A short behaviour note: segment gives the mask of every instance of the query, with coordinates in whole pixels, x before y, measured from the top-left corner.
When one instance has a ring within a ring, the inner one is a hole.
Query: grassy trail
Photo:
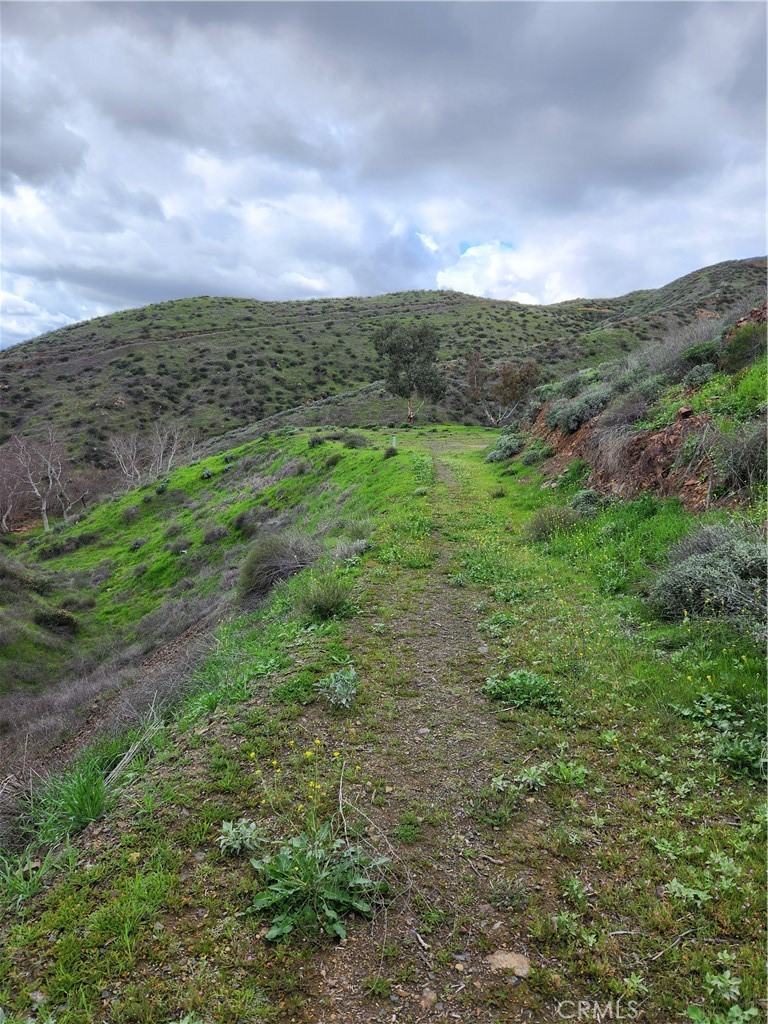
[[[358,567],[356,616],[320,625],[245,617],[221,631],[217,657],[252,679],[246,696],[232,704],[211,702],[206,715],[184,720],[140,779],[123,793],[111,815],[82,834],[78,858],[5,933],[6,951],[0,958],[0,1005],[13,1006],[21,1022],[43,996],[31,1019],[68,1024],[193,1021],[345,1022],[556,1022],[581,999],[657,1024],[686,1019],[687,1007],[701,1005],[704,1023],[737,1003],[745,1012],[762,998],[762,886],[758,787],[713,761],[705,741],[660,699],[689,669],[638,616],[636,599],[604,593],[587,562],[525,541],[522,530],[532,511],[551,497],[531,480],[504,477],[484,463],[480,431],[411,434],[400,455],[404,483],[381,509],[375,549]],[[283,835],[299,830],[310,814],[336,814],[341,804],[348,829],[391,860],[392,901],[370,922],[354,918],[342,943],[293,936],[284,945],[265,942],[266,920],[245,914],[255,887],[247,858],[224,858],[215,843],[222,821],[252,817]],[[351,715],[333,714],[314,697],[313,682],[340,665],[353,665],[362,684]],[[486,680],[526,669],[547,681],[539,699],[522,704],[492,700],[482,691]],[[515,955],[502,968],[487,959],[497,953]]]

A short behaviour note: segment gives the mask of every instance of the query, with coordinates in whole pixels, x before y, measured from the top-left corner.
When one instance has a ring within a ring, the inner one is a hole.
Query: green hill
[[[376,297],[283,302],[207,297],[172,301],[109,315],[54,331],[0,353],[0,443],[15,433],[28,433],[51,423],[70,445],[96,463],[104,459],[106,438],[114,432],[146,428],[159,419],[173,419],[211,438],[282,411],[370,384],[380,376],[369,337],[382,318],[428,318],[444,332],[443,360],[450,361],[476,348],[490,361],[511,357],[531,357],[552,376],[653,342],[698,311],[723,312],[738,299],[763,293],[766,259],[729,261],[691,274],[661,289],[605,300],[576,300],[549,306],[529,306],[448,292],[404,292]],[[372,411],[358,402],[351,417],[359,423],[391,420],[399,407],[386,401]],[[440,419],[472,417],[455,394],[448,408],[434,412]]]

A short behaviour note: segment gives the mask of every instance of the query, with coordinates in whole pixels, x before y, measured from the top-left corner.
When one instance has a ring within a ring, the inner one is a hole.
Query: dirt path
[[[430,575],[414,586],[405,569],[397,581],[388,580],[373,601],[378,613],[386,609],[386,632],[376,633],[377,621],[354,620],[346,640],[356,663],[367,665],[371,680],[380,688],[377,739],[355,753],[383,786],[372,798],[379,806],[368,810],[377,827],[371,838],[414,834],[412,845],[393,850],[407,891],[371,926],[358,927],[351,937],[326,956],[319,971],[315,1011],[307,1013],[306,1021],[340,1021],[351,1024],[373,1021],[494,1021],[523,1019],[515,1007],[514,990],[520,980],[512,971],[492,971],[485,958],[498,949],[526,955],[511,915],[499,910],[493,892],[505,885],[505,862],[498,852],[498,828],[488,827],[471,795],[486,791],[495,765],[515,759],[509,740],[479,690],[488,673],[487,646],[477,628],[476,594],[448,585],[452,548],[447,507],[463,499],[454,471],[441,452],[435,452],[436,476],[440,482],[435,535],[439,555]],[[449,930],[442,926],[443,917],[452,919]],[[379,992],[378,1004],[369,995]]]

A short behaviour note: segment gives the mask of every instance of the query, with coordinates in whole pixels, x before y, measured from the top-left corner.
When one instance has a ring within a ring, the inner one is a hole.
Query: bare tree
[[[183,456],[186,460],[192,457],[195,445],[194,436],[176,422],[155,423],[148,442],[149,467],[148,471],[151,478],[155,478],[163,473],[169,471]]]
[[[26,497],[18,464],[14,456],[11,443],[0,447],[0,533],[8,533],[12,529],[15,518],[29,502]]]
[[[154,425],[148,435],[143,436],[136,432],[120,435],[112,435],[109,439],[109,450],[128,489],[139,486],[147,480],[151,480],[168,471],[183,459],[188,460],[192,458],[195,446],[194,436],[177,422],[161,422]]]
[[[42,439],[14,437],[10,444],[10,455],[15,465],[21,491],[33,497],[36,510],[42,519],[44,531],[50,532],[50,515],[58,511],[68,520],[75,506],[83,501],[88,491],[80,493],[66,450],[53,429],[48,427]]]
[[[132,433],[123,435],[112,435],[108,441],[109,452],[113,456],[127,488],[137,487],[141,484],[144,473],[144,456],[143,447],[137,434]]]
[[[537,365],[530,360],[519,363],[506,362],[499,366],[493,384],[488,388],[488,381],[493,379],[493,375],[479,364],[478,353],[473,353],[467,359],[467,396],[478,404],[486,417],[493,426],[502,426],[510,421],[522,406],[530,393],[539,382],[540,374]]]

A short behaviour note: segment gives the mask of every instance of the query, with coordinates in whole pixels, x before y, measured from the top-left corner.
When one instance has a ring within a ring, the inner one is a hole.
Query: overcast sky
[[[706,264],[765,254],[766,6],[748,2],[456,3],[54,3],[2,3],[3,346],[74,321],[145,303],[204,293],[276,299],[375,294],[411,288],[446,288],[532,303],[612,295],[661,284]]]

